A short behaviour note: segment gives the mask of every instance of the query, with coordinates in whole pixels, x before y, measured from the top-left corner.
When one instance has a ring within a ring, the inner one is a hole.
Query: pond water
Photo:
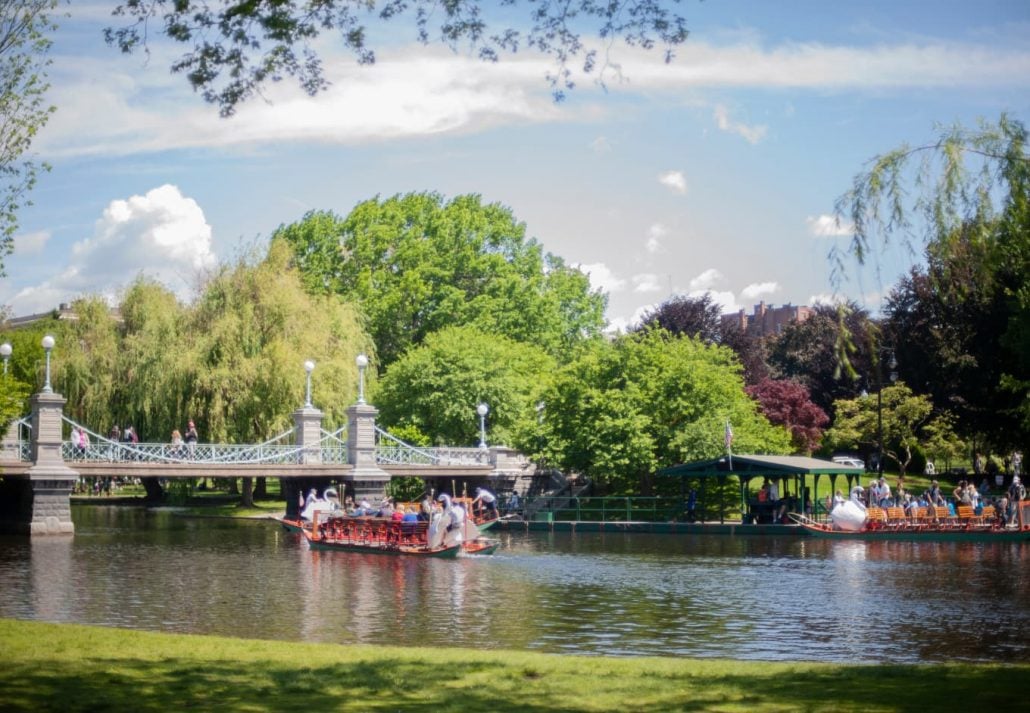
[[[311,551],[299,536],[288,534],[272,522],[184,518],[171,513],[123,507],[74,507],[75,538],[0,538],[0,616],[174,632],[322,642],[522,649],[558,653],[877,662],[1027,661],[1030,654],[1030,544],[839,542],[786,537],[619,534],[497,533],[504,543],[496,555],[450,561]]]

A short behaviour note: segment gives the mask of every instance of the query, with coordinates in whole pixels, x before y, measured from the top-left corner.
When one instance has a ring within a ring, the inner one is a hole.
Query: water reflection
[[[503,547],[495,556],[449,561],[310,551],[304,542],[268,523],[185,519],[163,512],[107,507],[77,508],[75,538],[0,540],[0,616],[67,621],[169,631],[326,642],[528,649],[568,653],[863,661],[1026,660],[1030,647],[1020,633],[1029,623],[1028,546],[1015,544],[836,542],[786,538],[539,533],[502,533]]]

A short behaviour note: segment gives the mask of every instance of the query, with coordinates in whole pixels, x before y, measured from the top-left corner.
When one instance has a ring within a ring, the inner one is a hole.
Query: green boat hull
[[[336,541],[315,540],[308,537],[309,546],[314,550],[398,556],[411,556],[450,559],[456,558],[461,550],[460,544],[445,548],[430,549],[399,546],[379,546]]]

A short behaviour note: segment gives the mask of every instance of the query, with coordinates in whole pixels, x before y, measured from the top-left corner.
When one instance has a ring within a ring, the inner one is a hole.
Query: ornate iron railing
[[[5,436],[0,446],[0,460],[29,461],[31,456],[31,433],[32,427],[27,418],[18,418],[11,424],[16,426],[16,439],[8,440]]]
[[[136,443],[113,441],[79,425],[66,417],[61,418],[73,428],[81,428],[90,438],[87,446],[77,446],[71,441],[62,442],[62,455],[66,461],[80,462],[183,463],[213,465],[244,464],[295,464],[302,461],[304,455],[310,453],[312,449],[292,444],[276,444],[293,435],[293,428],[261,444],[198,444]],[[348,463],[345,446],[320,444],[318,448],[323,463]]]
[[[386,465],[489,465],[491,455],[487,449],[475,448],[455,448],[451,447],[435,448],[414,446],[403,441],[376,426],[375,430],[377,437],[375,453],[376,463]]]

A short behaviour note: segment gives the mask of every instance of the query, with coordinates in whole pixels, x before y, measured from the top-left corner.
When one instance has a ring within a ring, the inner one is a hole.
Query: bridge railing
[[[481,448],[427,447],[414,446],[403,441],[377,426],[375,429],[377,437],[375,453],[376,463],[382,465],[490,465],[490,451]]]
[[[295,464],[302,461],[304,456],[311,451],[301,446],[281,442],[292,437],[294,429],[290,429],[261,444],[157,443],[137,443],[114,441],[82,427],[66,417],[62,417],[73,429],[80,428],[90,436],[89,444],[84,447],[68,440],[62,443],[62,455],[65,460],[73,462],[97,462],[174,463],[220,465],[241,464]],[[319,446],[322,463],[347,464],[346,446],[338,443],[328,442],[324,440]]]
[[[7,432],[0,443],[0,460],[13,461],[29,461],[31,457],[31,424],[27,418],[19,418],[10,424]]]

